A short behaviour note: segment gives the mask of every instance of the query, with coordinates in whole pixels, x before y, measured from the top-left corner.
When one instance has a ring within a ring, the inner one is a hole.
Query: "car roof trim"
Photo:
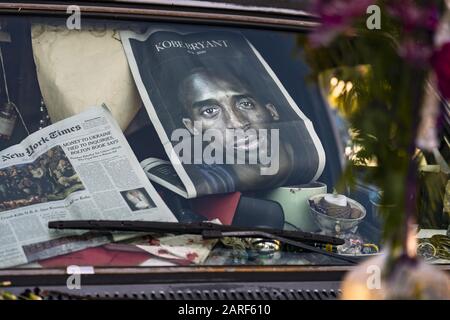
[[[186,7],[208,9],[238,11],[243,11],[259,13],[280,14],[284,15],[317,17],[308,11],[286,8],[278,8],[266,6],[246,5],[233,3],[208,1],[190,0],[116,0],[100,0],[100,2],[119,3],[139,4],[158,5],[173,7]]]

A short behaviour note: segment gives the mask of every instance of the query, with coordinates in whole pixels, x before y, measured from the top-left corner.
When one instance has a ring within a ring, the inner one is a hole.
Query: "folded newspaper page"
[[[301,111],[262,56],[242,34],[223,30],[200,32],[171,28],[166,30],[149,30],[144,34],[127,31],[121,32],[121,38],[130,67],[139,92],[148,113],[169,158],[171,167],[166,163],[150,159],[142,163],[150,179],[188,198],[211,194],[272,188],[284,185],[308,183],[319,178],[325,166],[325,153],[311,121]]]
[[[56,123],[32,134],[19,144],[8,148],[0,152],[0,268],[18,265],[108,243],[131,235],[105,233],[101,235],[92,233],[51,230],[47,228],[48,221],[55,220],[94,219],[113,219],[164,221],[177,221],[171,212],[153,188],[139,164],[118,125],[107,108],[103,106],[90,108],[84,112]]]

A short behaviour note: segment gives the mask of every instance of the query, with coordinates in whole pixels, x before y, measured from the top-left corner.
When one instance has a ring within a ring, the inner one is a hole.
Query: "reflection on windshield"
[[[381,213],[387,206],[380,202],[381,190],[358,181],[337,191],[345,162],[362,153],[347,120],[358,107],[358,97],[351,94],[356,83],[347,80],[356,73],[362,78],[371,70],[368,66],[327,70],[316,84],[308,80],[307,64],[300,55],[293,57],[300,34],[200,26],[161,25],[154,23],[133,23],[85,21],[81,30],[68,30],[65,21],[2,17],[0,23],[7,40],[0,43],[2,61],[0,95],[0,264],[2,268],[21,266],[47,268],[71,265],[116,266],[273,265],[349,265],[349,257],[360,259],[381,253]],[[448,237],[450,190],[448,172],[440,165],[431,163],[418,149],[417,156],[421,158],[418,239],[418,253],[431,263],[449,263]],[[48,228],[48,222],[61,220],[151,221],[189,223],[207,222],[239,228],[234,235],[207,238],[200,233],[141,230],[122,233],[111,227],[98,230],[56,230]],[[280,236],[290,239],[289,232],[302,232],[306,238],[294,238],[300,243],[312,246],[313,250],[261,235],[250,237],[244,233],[256,228],[270,232],[285,230]],[[377,165],[376,159],[367,159],[358,167],[363,172]],[[448,140],[445,136],[446,148],[440,156],[448,162]],[[439,186],[439,193],[429,193],[429,185]]]

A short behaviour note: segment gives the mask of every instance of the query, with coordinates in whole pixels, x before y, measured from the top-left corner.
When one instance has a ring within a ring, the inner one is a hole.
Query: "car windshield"
[[[312,79],[303,44],[307,33],[220,26],[82,18],[82,29],[62,18],[1,16],[0,21],[1,74],[0,98],[0,268],[64,268],[70,265],[105,267],[132,267],[216,265],[347,265],[352,263],[338,256],[361,258],[379,254],[383,247],[381,240],[381,190],[356,178],[379,164],[373,159],[360,164],[353,185],[340,186],[345,166],[360,150],[348,121],[353,110],[340,108],[339,101],[350,93],[355,85],[345,77],[350,72],[366,75],[369,65],[335,66],[321,73],[319,79]],[[437,162],[417,149],[417,156],[421,157],[419,211],[417,230],[420,252],[430,263],[449,263],[449,253],[435,250],[431,237],[447,234],[449,219],[449,131],[444,132]],[[317,249],[311,250],[257,234],[236,235],[226,234],[208,238],[198,232],[90,230],[48,230],[48,222],[62,220],[112,220],[196,223],[204,221],[237,227],[236,231],[287,231],[279,235]],[[429,192],[429,185],[438,186],[440,192]]]

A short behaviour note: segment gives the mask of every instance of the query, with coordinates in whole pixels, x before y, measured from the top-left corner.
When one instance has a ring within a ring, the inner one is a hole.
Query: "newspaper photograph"
[[[59,220],[95,219],[122,220],[177,221],[150,183],[117,124],[106,106],[90,108],[79,114],[58,122],[30,135],[19,144],[10,147],[0,152],[0,268],[19,265],[111,242],[123,238],[123,234],[96,234],[77,231],[51,230],[47,228],[48,221]]]
[[[256,49],[241,33],[220,30],[204,32],[180,30],[174,27],[169,29],[149,30],[142,35],[128,30],[121,32],[121,38],[134,79],[150,119],[157,132],[172,166],[173,170],[167,170],[167,164],[157,163],[152,159],[143,162],[147,174],[151,180],[189,198],[212,194],[252,190],[307,183],[317,180],[325,167],[325,152],[311,122],[291,97],[273,71]],[[174,171],[182,182],[184,189],[172,184]]]

